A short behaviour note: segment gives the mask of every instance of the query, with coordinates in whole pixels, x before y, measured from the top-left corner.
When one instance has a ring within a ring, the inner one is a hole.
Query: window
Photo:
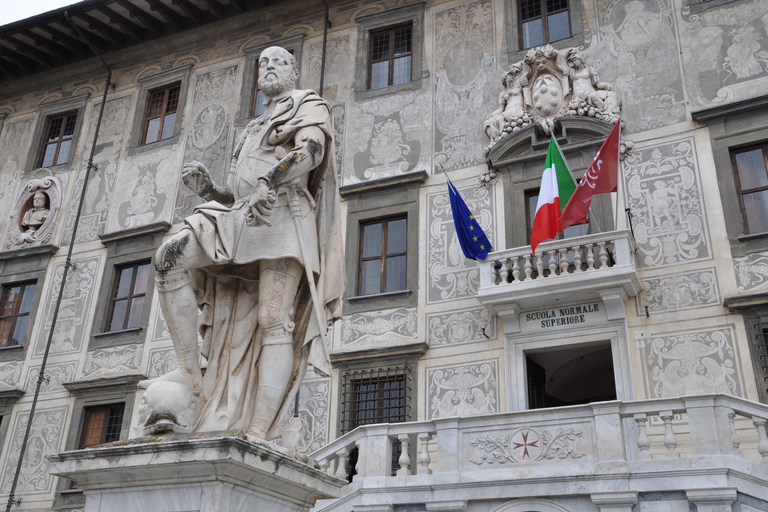
[[[181,84],[177,83],[164,88],[150,92],[145,119],[145,123],[143,133],[142,144],[147,144],[170,138],[174,133],[176,114],[179,103]]]
[[[370,33],[370,39],[368,89],[373,90],[389,86],[411,82],[412,39],[412,24]]]
[[[86,448],[120,440],[123,418],[125,408],[124,404],[114,404],[109,406],[92,407],[86,408],[81,439],[79,445],[80,449]]]
[[[367,223],[361,225],[360,250],[360,270],[358,287],[360,295],[367,295],[404,290],[406,286],[407,218],[399,218]]]
[[[768,144],[763,144],[731,152],[731,160],[739,195],[745,230],[747,234],[768,232]]]
[[[106,328],[107,332],[136,328],[141,325],[148,280],[150,263],[142,262],[116,267],[109,314]]]
[[[358,370],[345,372],[343,376],[343,384],[342,401],[343,405],[342,434],[362,425],[382,423],[396,423],[410,421],[410,408],[408,401],[411,391],[409,385],[409,369],[407,365],[369,370]],[[401,442],[393,438],[391,460],[391,475],[395,475],[400,466],[398,461],[401,453]],[[348,470],[349,482],[356,473],[354,465],[358,455],[350,453],[350,466]]]
[[[66,163],[68,158],[70,149],[75,131],[77,119],[77,112],[70,113],[48,118],[40,158],[39,157],[38,167],[48,167]]]
[[[354,89],[356,102],[386,94],[408,90],[416,90],[421,88],[421,79],[424,72],[422,64],[425,2],[419,2],[383,11],[356,17],[357,29],[359,34],[356,52]]]
[[[266,97],[259,87],[258,85],[259,73],[259,64],[257,59],[255,65],[253,88],[252,101],[250,113],[250,117],[254,117],[262,115],[265,111],[264,101]]]
[[[30,283],[16,284],[10,285],[3,287],[2,302],[0,302],[0,347],[12,346],[21,344],[26,330],[35,293],[36,283],[31,281]]]
[[[521,48],[528,48],[538,46],[553,41],[566,38],[571,36],[571,32],[568,0],[518,0],[518,10],[520,23],[519,30]]]

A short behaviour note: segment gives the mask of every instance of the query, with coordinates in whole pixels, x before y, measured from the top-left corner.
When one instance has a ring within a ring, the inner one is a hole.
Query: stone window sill
[[[0,351],[12,351],[24,349],[22,344],[15,344],[17,345],[6,346],[0,347]]]
[[[754,240],[768,238],[768,232],[759,232],[761,233],[747,234],[742,234],[737,237],[738,241],[742,242],[746,242]]]
[[[397,291],[374,294],[367,295],[348,297],[346,301],[353,302],[360,302],[368,300],[374,300],[395,298],[408,296],[412,293],[411,290],[401,290]]]
[[[112,336],[117,336],[122,334],[131,333],[137,333],[142,331],[144,329],[141,327],[134,328],[125,329],[92,334],[94,338],[100,338]]]

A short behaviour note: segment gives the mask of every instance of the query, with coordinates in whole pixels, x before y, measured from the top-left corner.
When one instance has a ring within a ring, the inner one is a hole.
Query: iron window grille
[[[342,401],[342,435],[361,425],[383,423],[397,423],[411,421],[409,398],[412,394],[410,371],[408,365],[398,366],[374,369],[348,371],[343,374]],[[392,448],[391,475],[395,475],[400,466],[398,461],[401,453],[401,442],[397,439],[393,439]],[[347,470],[350,480],[355,473],[354,462],[357,457],[349,457]]]

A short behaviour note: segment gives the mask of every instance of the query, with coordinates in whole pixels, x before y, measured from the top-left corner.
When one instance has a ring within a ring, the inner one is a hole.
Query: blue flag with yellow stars
[[[484,260],[493,249],[487,237],[470,211],[456,188],[449,179],[447,181],[452,211],[456,232],[463,252],[466,258]]]

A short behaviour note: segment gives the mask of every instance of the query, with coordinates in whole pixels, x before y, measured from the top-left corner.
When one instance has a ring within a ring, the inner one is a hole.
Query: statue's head
[[[514,63],[516,64],[512,64],[508,72],[504,74],[503,81],[503,85],[506,86],[514,81],[516,77],[522,73],[522,66],[518,63]]]
[[[582,52],[576,48],[570,48],[567,54],[567,61],[572,64],[574,68],[579,68],[585,64],[585,60],[584,56]]]
[[[46,205],[47,197],[44,192],[38,190],[33,197],[33,207],[36,209],[44,209]]]
[[[266,96],[271,97],[293,89],[299,76],[298,66],[295,57],[289,52],[282,47],[273,46],[263,50],[258,61],[259,65],[259,71],[258,86]]]

